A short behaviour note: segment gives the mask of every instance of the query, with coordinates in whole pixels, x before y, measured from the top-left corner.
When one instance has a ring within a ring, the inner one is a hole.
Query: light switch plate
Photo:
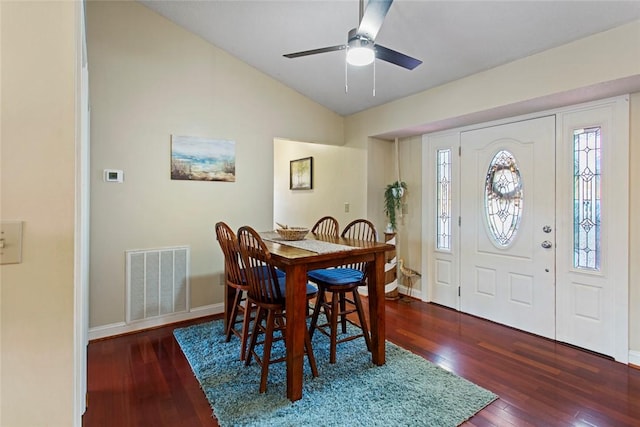
[[[0,264],[13,264],[22,262],[22,233],[23,221],[2,221],[0,225]]]

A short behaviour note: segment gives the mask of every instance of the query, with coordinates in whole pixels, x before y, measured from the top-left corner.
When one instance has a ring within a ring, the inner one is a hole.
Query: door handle
[[[550,241],[546,240],[542,242],[541,245],[543,248],[548,249],[552,247],[552,243]]]

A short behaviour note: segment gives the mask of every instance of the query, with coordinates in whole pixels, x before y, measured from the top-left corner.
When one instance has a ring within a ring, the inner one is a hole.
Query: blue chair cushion
[[[284,297],[286,294],[285,286],[286,282],[286,275],[283,271],[276,269],[276,274],[278,282],[278,286],[280,287],[281,295]],[[317,289],[312,283],[307,283],[306,288],[306,294],[309,295],[317,293]],[[241,272],[244,280],[246,281],[244,268]],[[266,266],[261,268],[266,269]]]
[[[283,278],[285,277],[285,273],[282,271],[278,269],[276,269],[276,275],[278,279]],[[241,269],[241,273],[243,282],[246,283],[245,269]],[[261,268],[266,271],[266,266],[262,267]]]
[[[347,268],[331,268],[327,269],[320,269],[309,271],[308,276],[311,281],[327,283],[331,285],[346,285],[360,282],[363,280],[364,276],[363,272],[355,269]]]
[[[279,277],[278,280],[278,284],[279,284],[282,295],[285,296],[286,294],[286,277]],[[316,287],[310,283],[306,283],[306,294],[309,295],[314,294],[318,291]]]

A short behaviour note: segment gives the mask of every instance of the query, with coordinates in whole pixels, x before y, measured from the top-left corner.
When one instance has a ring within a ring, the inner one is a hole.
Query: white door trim
[[[89,141],[89,91],[84,2],[77,2],[75,8],[76,36],[76,94],[75,153],[76,157],[75,174],[74,268],[74,337],[73,350],[74,358],[73,363],[74,369],[73,392],[73,418],[74,426],[80,427],[82,423],[82,416],[85,412],[87,399],[87,357],[88,335],[89,255],[89,208],[90,204],[89,193],[90,172]]]

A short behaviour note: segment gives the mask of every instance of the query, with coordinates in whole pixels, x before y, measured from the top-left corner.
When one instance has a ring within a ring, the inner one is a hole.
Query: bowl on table
[[[285,228],[279,228],[275,230],[280,236],[284,240],[292,241],[297,240],[303,240],[309,232],[309,228],[305,227],[289,227]]]

